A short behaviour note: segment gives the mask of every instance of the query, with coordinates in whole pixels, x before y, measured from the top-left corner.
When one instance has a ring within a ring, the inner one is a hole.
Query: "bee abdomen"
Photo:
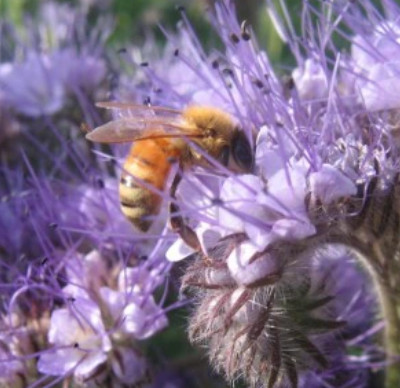
[[[153,222],[153,216],[157,215],[159,212],[161,201],[161,197],[157,194],[149,189],[141,186],[134,182],[134,178],[130,176],[122,175],[119,188],[120,192],[120,199],[121,209],[125,216],[141,231],[145,232],[149,229]]]

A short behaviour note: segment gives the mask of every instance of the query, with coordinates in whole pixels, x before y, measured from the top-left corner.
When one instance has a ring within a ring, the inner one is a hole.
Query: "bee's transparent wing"
[[[97,102],[96,106],[101,108],[110,109],[114,110],[120,118],[131,117],[140,117],[145,118],[149,117],[170,118],[177,118],[176,119],[182,115],[182,111],[170,108],[155,106],[140,105],[128,102],[114,101],[106,101],[104,102]]]
[[[181,123],[174,118],[161,117],[146,117],[124,118],[111,121],[94,129],[86,135],[87,139],[94,142],[105,143],[118,143],[129,142],[154,138],[201,137],[202,133],[196,128],[190,126],[183,122]]]

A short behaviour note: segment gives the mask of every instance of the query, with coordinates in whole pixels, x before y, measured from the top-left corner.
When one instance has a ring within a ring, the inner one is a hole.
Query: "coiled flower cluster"
[[[192,344],[205,350],[211,365],[230,385],[240,381],[250,387],[369,387],[374,379],[387,388],[400,387],[400,272],[399,139],[400,9],[396,1],[386,0],[378,7],[369,1],[304,1],[300,20],[290,12],[289,2],[266,1],[266,9],[279,37],[290,50],[290,64],[278,68],[261,48],[249,22],[239,20],[232,0],[217,0],[208,9],[209,20],[219,38],[218,49],[205,51],[183,7],[177,8],[181,20],[174,32],[163,30],[167,43],[160,51],[151,37],[141,50],[132,46],[120,51],[120,61],[127,60],[134,74],[116,70],[120,64],[105,43],[112,23],[78,26],[91,15],[68,6],[45,5],[39,12],[41,20],[32,41],[8,24],[0,48],[9,55],[0,64],[0,144],[0,288],[2,292],[0,326],[0,385],[6,387],[67,386],[154,387],[221,386],[220,379],[198,370],[204,367],[202,355],[194,352],[183,336],[173,335],[174,345],[160,350],[157,334],[182,327],[166,314],[189,305],[188,336]],[[161,194],[164,206],[148,233],[139,233],[119,211],[118,184],[127,147],[90,145],[85,139],[79,124],[95,127],[105,123],[107,114],[96,109],[95,101],[113,99],[151,106],[161,106],[183,111],[187,106],[213,106],[226,112],[243,131],[253,151],[254,167],[245,174],[234,173],[209,156],[205,150],[197,150],[210,164],[179,171],[181,180],[173,195],[167,190]],[[168,202],[172,203],[195,245],[170,228],[167,212]],[[172,351],[186,350],[180,367],[159,355],[165,352],[172,359]]]

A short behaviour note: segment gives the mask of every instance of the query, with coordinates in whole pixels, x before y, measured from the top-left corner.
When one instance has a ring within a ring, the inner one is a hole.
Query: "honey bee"
[[[111,101],[98,103],[99,107],[111,109],[115,108],[126,112],[125,116],[96,128],[85,136],[88,140],[103,143],[111,143],[134,142],[124,164],[119,187],[121,209],[125,216],[141,231],[146,232],[151,226],[155,216],[159,213],[162,201],[162,196],[174,163],[178,163],[181,171],[195,165],[206,167],[213,166],[209,161],[214,159],[233,172],[242,172],[251,171],[253,164],[253,152],[247,137],[228,114],[221,110],[212,107],[198,106],[190,106],[182,111],[161,107],[144,106]],[[191,233],[176,216],[171,224],[181,233]],[[173,198],[180,178],[176,177],[171,186],[171,197]],[[173,205],[170,209],[177,213],[178,207]]]

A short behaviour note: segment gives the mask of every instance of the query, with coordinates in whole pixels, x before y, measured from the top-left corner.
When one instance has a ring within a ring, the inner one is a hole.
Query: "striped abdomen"
[[[159,192],[164,190],[166,181],[170,172],[172,160],[176,160],[180,157],[181,151],[173,140],[159,138],[161,139],[151,139],[138,141],[134,143],[126,160],[124,166],[124,170],[122,174],[119,187],[121,206],[122,211],[127,218],[138,228],[142,231],[147,231],[150,227],[154,218],[159,212],[162,200]]]

